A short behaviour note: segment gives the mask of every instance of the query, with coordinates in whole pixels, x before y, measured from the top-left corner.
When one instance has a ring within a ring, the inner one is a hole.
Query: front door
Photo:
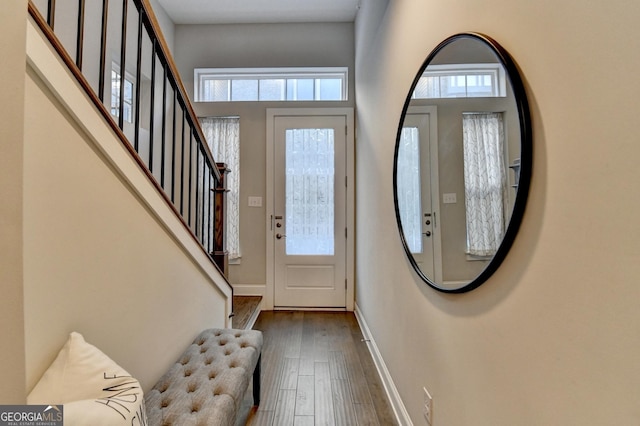
[[[398,196],[399,210],[406,214],[401,218],[405,240],[417,263],[426,276],[438,282],[442,282],[441,239],[441,229],[439,221],[438,154],[437,129],[437,112],[436,107],[409,107],[404,121],[398,156]]]
[[[273,207],[272,228],[274,287],[274,308],[302,307],[323,308],[346,308],[346,254],[347,250],[346,189],[346,116],[274,116]]]

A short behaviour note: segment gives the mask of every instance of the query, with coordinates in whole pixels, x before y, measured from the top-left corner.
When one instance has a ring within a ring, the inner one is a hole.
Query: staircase
[[[225,191],[224,184],[224,164],[215,162],[148,0],[111,0],[66,2],[44,1],[29,2],[29,13],[115,133],[175,214],[221,271],[226,275],[227,261],[224,246],[225,237],[224,212]]]
[[[233,308],[232,327],[238,329],[251,329],[261,311],[262,296],[233,296]]]

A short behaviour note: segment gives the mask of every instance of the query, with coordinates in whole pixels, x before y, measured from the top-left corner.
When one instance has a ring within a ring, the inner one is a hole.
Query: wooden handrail
[[[82,72],[78,65],[67,51],[50,26],[47,19],[54,16],[56,10],[48,10],[46,20],[33,2],[29,0],[28,9],[30,15],[65,64],[103,117],[143,172],[156,188],[158,192],[179,219],[185,228],[212,261],[216,268],[222,272],[222,268],[214,261],[212,250],[213,244],[213,235],[217,230],[212,229],[207,239],[203,234],[205,229],[204,198],[206,196],[210,207],[214,196],[204,194],[214,190],[208,185],[203,185],[202,192],[202,203],[203,213],[199,219],[196,212],[195,224],[191,227],[191,212],[187,219],[180,210],[183,206],[182,201],[180,209],[169,196],[163,187],[164,182],[159,182],[127,137],[121,127],[122,123],[117,123],[111,113],[102,101]],[[199,152],[207,158],[204,162],[214,180],[213,185],[217,186],[222,177],[214,160],[188,96],[161,31],[157,20],[148,0],[132,0],[141,14],[146,28],[153,43],[158,43],[156,52],[158,58],[165,67],[165,77],[169,77],[175,94],[175,99],[185,113],[185,118],[189,127],[189,134],[196,137],[196,180],[198,168],[197,161]],[[172,187],[176,185],[175,167],[172,171]],[[183,162],[180,173],[184,177]],[[123,69],[121,73],[123,82],[125,73]],[[232,288],[228,281],[223,273],[227,285]],[[55,0],[50,0],[50,4],[55,5]],[[82,45],[82,40],[78,40],[78,46]],[[199,229],[202,239],[197,236]],[[214,212],[209,212],[209,220]],[[206,179],[203,172],[203,184]],[[183,183],[180,190],[184,192]],[[208,246],[204,247],[205,239]],[[118,118],[122,119],[122,112]],[[209,225],[205,227],[209,232]],[[185,129],[181,126],[183,134]],[[201,222],[199,228],[198,218]],[[83,36],[79,34],[78,39]]]
[[[159,23],[151,5],[149,0],[132,0],[136,3],[139,3],[149,20],[155,36],[160,46],[161,51],[166,63],[170,70],[179,91],[184,100],[190,119],[193,120],[192,124],[203,142],[208,158],[214,166],[216,177],[218,181],[221,177],[210,149],[206,143],[206,139],[200,125],[196,114],[190,101],[174,60],[162,31]]]

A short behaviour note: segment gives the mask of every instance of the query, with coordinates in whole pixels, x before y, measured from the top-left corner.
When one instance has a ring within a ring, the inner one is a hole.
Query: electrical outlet
[[[424,395],[424,401],[423,414],[426,420],[428,425],[433,426],[433,401],[432,397],[425,387],[423,387]]]

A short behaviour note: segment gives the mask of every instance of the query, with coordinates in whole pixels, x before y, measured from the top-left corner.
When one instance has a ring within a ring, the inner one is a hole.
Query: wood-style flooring
[[[248,414],[246,425],[253,426],[260,425],[291,426],[324,425],[351,426],[374,425],[384,426],[397,424],[372,359],[353,313],[342,312],[262,311],[253,328],[263,331],[264,343],[262,355],[262,383],[260,407],[252,408]]]
[[[233,306],[232,307],[234,316],[232,318],[232,328],[237,329],[249,329],[253,326],[259,312],[259,305],[262,299],[262,296],[233,296],[232,301]]]

